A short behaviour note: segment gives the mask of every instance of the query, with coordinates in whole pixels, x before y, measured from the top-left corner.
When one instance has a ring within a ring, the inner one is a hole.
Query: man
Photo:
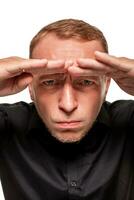
[[[108,55],[108,49],[106,40],[101,31],[81,20],[67,19],[52,23],[43,28],[33,39],[30,46],[30,59],[26,59],[15,57],[6,58],[0,60],[0,96],[15,94],[28,86],[33,103],[28,104],[23,102],[16,103],[12,105],[4,104],[0,105],[0,153],[1,157],[0,164],[0,171],[2,184],[6,200],[65,200],[69,199],[92,200],[130,200],[134,198],[134,181],[133,177],[134,171],[134,139],[133,135],[134,121],[134,103],[132,100],[126,101],[119,101],[111,103],[105,101],[111,78],[113,78],[122,90],[132,95],[134,94],[134,60],[125,58],[119,58]]]

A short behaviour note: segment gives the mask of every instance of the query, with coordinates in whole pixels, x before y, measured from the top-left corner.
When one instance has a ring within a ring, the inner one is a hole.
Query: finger
[[[75,63],[71,60],[66,60],[65,65],[65,69],[67,69]]]
[[[124,59],[109,55],[109,54],[102,52],[96,51],[95,54],[96,59],[101,62],[109,66],[110,67],[120,70],[124,71],[125,72],[129,71],[128,62],[127,62],[128,60],[124,58]]]
[[[35,71],[37,75],[43,73],[49,74],[58,73],[62,73],[68,70],[65,69],[65,61],[63,60],[49,60],[45,67],[45,68],[36,69],[36,70],[37,71],[33,70],[32,71],[35,76]]]
[[[32,75],[28,74],[25,74],[18,76],[14,83],[14,88],[13,86],[14,93],[17,93],[23,90],[31,83],[33,79]]]
[[[46,66],[48,61],[45,59],[21,59],[23,60],[18,60],[13,62],[12,64],[8,65],[7,64],[6,71],[6,72],[13,75],[14,74],[20,74],[24,72],[27,72],[31,70],[39,68],[44,68],[42,67]]]
[[[102,76],[107,74],[105,73],[104,75],[104,73],[101,69],[100,71],[98,70],[92,69],[94,70],[90,69],[83,69],[79,67],[76,67],[72,66],[74,67],[69,67],[68,70],[69,73],[74,76]]]
[[[89,69],[102,71],[107,72],[111,72],[111,68],[107,65],[97,61],[93,59],[87,58],[79,58],[81,59],[77,59],[78,66],[81,68],[85,69]]]
[[[51,60],[49,61],[48,61],[47,65],[47,69],[59,68],[63,68],[65,64],[65,61],[63,60]]]
[[[117,70],[108,66],[109,65],[106,65],[93,59],[88,58],[84,59],[86,58],[80,58],[82,59],[78,59],[77,61],[79,68],[87,69],[88,70],[92,70],[96,73],[106,75],[112,74],[116,72]]]

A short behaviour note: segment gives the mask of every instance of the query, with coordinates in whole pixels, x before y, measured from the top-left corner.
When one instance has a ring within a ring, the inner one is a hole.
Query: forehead
[[[94,41],[96,40],[90,41],[80,41],[73,39],[61,39],[57,38],[54,34],[50,34],[43,38],[36,44],[36,45],[33,51],[32,56],[34,58],[38,58],[57,59],[70,59],[83,58],[87,58],[89,57],[94,58],[94,51],[98,50],[99,51],[104,51],[104,49],[101,44],[100,41]]]

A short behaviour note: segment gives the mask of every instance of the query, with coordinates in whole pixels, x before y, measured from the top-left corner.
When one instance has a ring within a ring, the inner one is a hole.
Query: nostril
[[[76,106],[70,107],[69,107],[65,105],[61,105],[63,106],[59,106],[60,110],[61,110],[67,114],[70,114],[75,111],[77,107]]]
[[[59,99],[59,109],[62,109],[64,112],[69,113],[73,112],[76,108],[77,109],[78,104],[75,91],[73,90],[72,86],[65,86],[63,90]]]
[[[71,113],[75,110],[77,109],[77,104],[74,100],[73,102],[68,101],[64,101],[62,100],[59,104],[59,108],[62,110],[67,113]]]

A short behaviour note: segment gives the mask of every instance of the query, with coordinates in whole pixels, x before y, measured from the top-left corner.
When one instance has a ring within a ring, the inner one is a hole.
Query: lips
[[[80,127],[81,125],[81,121],[61,121],[63,122],[58,122],[56,123],[56,127],[60,129],[75,129]]]

